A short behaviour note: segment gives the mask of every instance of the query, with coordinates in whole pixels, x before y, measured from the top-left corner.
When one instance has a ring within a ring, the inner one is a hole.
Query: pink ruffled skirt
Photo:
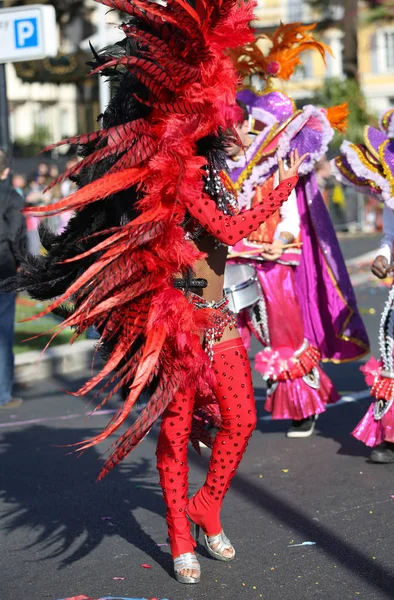
[[[374,414],[374,402],[372,402],[367,412],[352,433],[354,437],[370,447],[376,446],[385,441],[394,443],[394,403],[390,406],[381,419],[375,419]],[[392,380],[385,378],[382,372],[383,363],[372,356],[367,363],[360,368],[364,375],[366,383],[371,389],[371,396],[374,397],[388,398],[392,397]]]
[[[352,433],[353,436],[368,446],[373,447],[378,445],[385,441],[394,443],[394,403],[384,416],[379,420],[375,420],[374,415],[374,403],[372,403],[367,412]]]
[[[274,419],[290,419],[299,420],[324,412],[327,404],[337,402],[339,396],[332,382],[317,364],[314,369],[314,380],[319,384],[313,386],[308,383],[308,377],[282,381],[276,379],[285,371],[291,371],[297,361],[297,353],[305,342],[301,310],[296,294],[293,267],[267,262],[255,264],[265,303],[268,340],[256,327],[251,316],[250,308],[239,315],[239,326],[245,345],[250,347],[250,337],[252,332],[266,348],[257,354],[255,360],[255,367],[265,378],[275,382],[273,394],[268,395],[265,407],[267,411],[271,412]]]

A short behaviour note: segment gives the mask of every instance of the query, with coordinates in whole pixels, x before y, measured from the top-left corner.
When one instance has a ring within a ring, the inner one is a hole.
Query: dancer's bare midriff
[[[207,254],[207,258],[202,259],[197,262],[195,268],[195,277],[207,280],[207,287],[198,289],[193,289],[194,292],[202,296],[204,300],[218,302],[223,298],[224,279],[224,275],[228,251],[228,247],[224,245],[217,246],[217,240],[210,236],[196,240],[195,244],[199,251]],[[235,328],[227,327],[222,335],[221,342],[237,338],[239,337],[239,331]]]

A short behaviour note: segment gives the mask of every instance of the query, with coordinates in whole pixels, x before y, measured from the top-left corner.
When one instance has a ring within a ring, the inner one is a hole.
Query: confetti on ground
[[[283,474],[284,473],[288,473],[289,471],[289,469],[282,469]]]
[[[141,565],[143,568],[150,569],[153,567],[151,565],[144,563]]]
[[[292,544],[287,547],[296,547],[307,546],[311,546],[316,545],[316,542],[308,541],[306,541],[300,544]]]
[[[95,599],[91,597],[88,597],[84,595],[81,595],[77,596],[69,597],[62,600],[159,600],[161,599],[158,598],[148,598],[150,599],[145,598],[115,597],[102,597]],[[168,600],[170,599],[166,598],[160,600]],[[193,599],[188,599],[191,600]]]
[[[263,475],[261,474],[260,473],[259,478],[263,478]]]
[[[166,547],[170,545],[167,543],[160,543],[155,545],[158,547]]]
[[[79,596],[70,597],[63,600],[88,600],[90,599],[86,596],[79,595]]]
[[[374,308],[362,308],[358,311],[362,314],[368,314],[372,315],[376,314],[376,309]]]
[[[106,521],[106,520],[110,520],[113,518],[109,516],[103,516],[102,515],[101,520]]]
[[[123,581],[127,578],[123,577],[113,577],[113,580],[116,581]]]

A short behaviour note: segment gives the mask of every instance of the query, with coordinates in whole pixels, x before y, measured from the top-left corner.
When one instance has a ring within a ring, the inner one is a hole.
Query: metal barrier
[[[354,233],[359,231],[366,232],[373,232],[381,229],[382,208],[378,201],[358,192],[354,188],[335,186],[334,188],[326,189],[323,194],[335,229],[339,231]]]

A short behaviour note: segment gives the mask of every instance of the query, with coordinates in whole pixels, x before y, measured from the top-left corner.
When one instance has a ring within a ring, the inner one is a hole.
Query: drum
[[[252,266],[245,264],[228,264],[226,266],[224,284],[224,290],[229,302],[229,307],[234,313],[238,313],[244,309],[252,306],[257,303],[261,295],[261,289],[258,280],[256,271]]]

